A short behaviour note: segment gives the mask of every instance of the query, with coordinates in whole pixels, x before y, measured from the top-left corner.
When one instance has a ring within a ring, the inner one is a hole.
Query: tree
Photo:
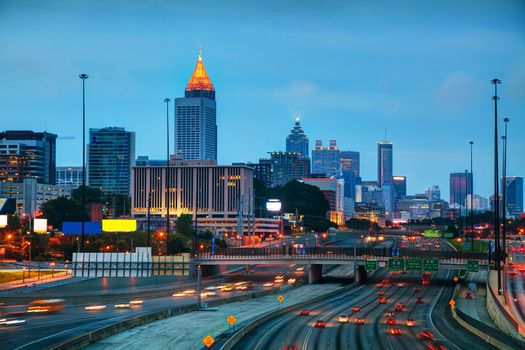
[[[53,226],[53,227],[61,229],[63,221],[89,221],[89,218],[87,214],[83,212],[82,208],[79,202],[73,199],[68,199],[64,197],[59,197],[59,198],[45,202],[41,207],[42,212],[44,217],[48,219],[48,224]]]
[[[99,189],[94,187],[90,187],[86,186],[85,189],[85,203],[102,203],[104,202],[103,198],[104,196],[103,192]],[[82,202],[82,186],[79,187],[72,191],[72,198],[80,203]]]
[[[181,214],[178,218],[176,222],[176,232],[181,235],[189,237],[193,237],[195,231],[194,229],[192,215],[188,214]]]
[[[337,224],[334,223],[323,217],[315,216],[304,216],[303,221],[304,226],[308,229],[306,230],[312,230],[316,232],[323,232],[327,231],[330,227],[337,227]]]
[[[300,214],[305,215],[325,217],[327,211],[330,210],[330,206],[323,193],[318,187],[310,185],[297,181],[289,181],[282,189],[282,194],[281,198],[283,202],[283,211],[286,212],[293,213],[297,210]]]

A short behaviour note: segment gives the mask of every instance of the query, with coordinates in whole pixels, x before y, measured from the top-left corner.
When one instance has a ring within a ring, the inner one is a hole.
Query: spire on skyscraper
[[[187,97],[208,97],[206,96],[199,96],[203,94],[195,94],[191,92],[203,91],[207,95],[213,96],[212,99],[214,99],[214,87],[205,69],[202,58],[202,48],[199,48],[198,59],[196,66],[193,73],[188,82],[185,89]]]

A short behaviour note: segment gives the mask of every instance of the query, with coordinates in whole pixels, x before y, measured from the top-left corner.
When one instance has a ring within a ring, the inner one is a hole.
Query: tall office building
[[[262,182],[267,189],[272,187],[272,159],[260,159],[259,163],[253,164],[249,163],[248,166],[252,167],[254,171],[253,178]]]
[[[51,184],[55,184],[56,180],[56,141],[57,135],[45,132],[37,132],[25,131],[6,131],[0,133],[0,182],[21,182],[26,178],[31,177],[36,179],[38,183]]]
[[[62,166],[64,167],[56,167],[56,185],[61,188],[71,191],[81,186],[82,184],[82,166],[74,166],[68,167]]]
[[[135,158],[135,133],[126,131],[120,127],[107,127],[99,129],[89,129],[89,143],[87,146],[87,183],[90,187],[94,187],[98,188],[105,193],[115,193],[129,195],[130,191],[131,177],[131,168],[134,164]]]
[[[406,176],[393,176],[392,178],[392,182],[394,194],[394,199],[400,199],[406,196],[407,195],[406,190],[407,183],[406,180]]]
[[[324,147],[321,140],[316,140],[316,143],[312,151],[312,174],[323,174],[327,176],[331,176],[334,175],[338,176],[340,172],[341,161],[340,158],[340,150],[336,143],[336,140],[331,140],[328,146]]]
[[[270,152],[271,176],[271,187],[283,186],[290,181],[295,180],[299,180],[310,176],[310,160],[302,157],[302,154],[297,152]],[[264,164],[266,160],[261,159],[259,164]]]
[[[427,197],[429,201],[434,202],[439,201],[441,198],[441,192],[439,186],[435,185],[434,185],[430,187],[425,191],[425,196]]]
[[[382,187],[384,183],[392,181],[393,171],[393,144],[389,142],[383,141],[378,143],[378,182],[380,187]]]
[[[465,208],[465,201],[468,194],[472,193],[472,174],[466,171],[464,172],[450,173],[450,205],[459,208]]]
[[[217,133],[215,92],[214,87],[204,67],[201,50],[199,52],[198,60],[194,71],[186,86],[184,98],[179,98],[175,99],[175,120],[174,125],[175,133],[174,137],[175,143],[175,154],[183,160],[217,160]]]
[[[516,216],[523,213],[523,177],[511,176],[506,176],[506,210],[508,215],[512,216]]]
[[[309,140],[300,124],[299,118],[296,118],[294,126],[290,133],[287,137],[286,142],[286,152],[295,152],[300,153],[302,158],[309,158]]]
[[[340,151],[340,169],[342,173],[347,172],[352,172],[356,177],[360,177],[360,153],[355,151]]]

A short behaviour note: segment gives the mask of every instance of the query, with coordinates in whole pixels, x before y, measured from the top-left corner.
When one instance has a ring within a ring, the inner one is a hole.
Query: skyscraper
[[[383,187],[384,183],[392,181],[393,171],[393,144],[389,142],[383,141],[378,143],[378,182],[380,187]]]
[[[310,176],[310,160],[302,157],[302,154],[295,152],[270,152],[271,174],[271,187],[283,186],[290,181],[295,180],[299,180]],[[261,159],[259,164],[263,164],[268,160]]]
[[[6,131],[0,133],[0,181],[5,182],[22,182],[25,178],[30,177],[36,178],[38,183],[51,184],[55,184],[56,180],[56,141],[57,135],[45,132],[24,131]]]
[[[512,216],[516,216],[523,213],[523,177],[511,176],[506,176],[506,210],[508,215]]]
[[[131,168],[134,164],[135,158],[135,133],[125,131],[125,129],[120,127],[107,127],[99,129],[89,129],[89,142],[87,152],[87,184],[91,187],[95,187],[106,193],[115,193],[127,195],[130,193],[131,173]]]
[[[299,118],[296,118],[294,126],[290,133],[287,137],[286,142],[286,152],[295,152],[300,153],[302,158],[309,158],[309,141],[300,123]]]
[[[356,181],[360,174],[360,153],[352,151],[340,151],[340,170],[341,176],[344,180],[344,194],[346,198],[350,198],[355,201],[355,191]]]
[[[193,73],[187,84],[185,91],[185,97],[175,99],[175,121],[174,125],[175,131],[175,154],[183,160],[217,160],[217,133],[215,92],[214,87],[204,67],[202,56],[200,49],[197,64]]]
[[[337,175],[338,176],[340,172],[341,161],[340,160],[340,152],[339,148],[336,143],[336,140],[331,140],[328,146],[324,147],[321,140],[316,140],[316,143],[312,151],[312,174],[323,174],[327,176]]]
[[[455,205],[459,208],[465,208],[465,200],[468,194],[472,193],[472,174],[466,171],[464,172],[450,173],[450,205],[453,206]]]
[[[393,175],[392,180],[394,195],[394,199],[400,199],[406,196],[406,187],[407,185],[406,180],[406,176],[394,176]]]
[[[441,199],[441,192],[439,186],[435,185],[434,185],[430,187],[425,191],[425,196],[427,197],[429,201],[433,202],[438,201]]]

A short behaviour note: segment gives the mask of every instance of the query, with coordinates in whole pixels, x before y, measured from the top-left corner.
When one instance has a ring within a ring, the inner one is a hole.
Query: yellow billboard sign
[[[136,220],[120,219],[107,219],[102,221],[102,232],[136,232],[137,228]]]

